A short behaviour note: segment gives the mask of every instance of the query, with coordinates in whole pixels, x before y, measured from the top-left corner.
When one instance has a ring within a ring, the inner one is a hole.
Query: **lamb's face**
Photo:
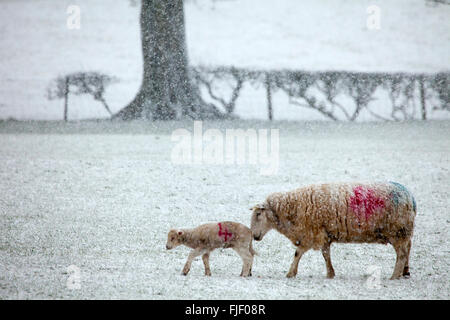
[[[258,205],[252,208],[253,211],[251,222],[251,229],[254,240],[258,241],[262,240],[265,234],[271,229],[271,225],[267,216],[271,213],[270,209],[266,209],[264,205]]]
[[[168,237],[166,245],[166,249],[169,250],[174,248],[182,244],[181,237],[183,235],[183,231],[171,230],[170,230],[168,234]]]

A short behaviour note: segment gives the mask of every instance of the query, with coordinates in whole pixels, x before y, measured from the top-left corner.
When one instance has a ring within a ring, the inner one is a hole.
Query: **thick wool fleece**
[[[392,243],[410,238],[413,232],[416,209],[416,203],[410,192],[403,186],[394,182],[386,183],[338,183],[315,185],[308,186],[284,193],[274,193],[267,197],[266,204],[274,213],[276,229],[290,239],[294,244],[309,248],[320,249],[326,242],[385,243]]]

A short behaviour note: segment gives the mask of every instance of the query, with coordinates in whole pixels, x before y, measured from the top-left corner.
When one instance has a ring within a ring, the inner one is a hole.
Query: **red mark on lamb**
[[[219,223],[219,231],[218,233],[219,237],[223,238],[223,239],[226,243],[232,237],[232,233],[229,233],[227,228],[226,227],[222,227],[222,225],[223,224]]]
[[[365,218],[365,221],[368,221],[372,215],[377,211],[375,210],[381,209],[385,207],[385,203],[383,199],[376,196],[376,193],[373,189],[365,188],[362,186],[358,186],[353,189],[354,195],[350,199],[349,206],[359,219]]]

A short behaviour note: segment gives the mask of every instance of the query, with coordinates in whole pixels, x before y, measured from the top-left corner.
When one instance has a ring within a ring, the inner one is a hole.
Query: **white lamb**
[[[166,248],[169,250],[180,245],[184,245],[193,249],[189,255],[186,263],[182,271],[182,275],[187,275],[190,270],[192,261],[198,256],[202,255],[202,259],[205,267],[205,275],[210,276],[211,274],[209,263],[209,256],[212,251],[218,248],[231,248],[237,252],[243,261],[243,267],[240,275],[245,277],[250,276],[255,252],[252,247],[252,233],[250,229],[242,224],[234,222],[227,221],[223,222],[203,224],[193,229],[187,229],[169,230]]]

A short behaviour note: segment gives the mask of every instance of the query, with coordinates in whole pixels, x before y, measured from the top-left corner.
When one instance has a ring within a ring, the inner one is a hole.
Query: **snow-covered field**
[[[450,299],[450,249],[449,245],[450,163],[450,121],[440,121],[401,123],[362,123],[358,124],[283,122],[266,123],[253,121],[203,123],[205,128],[280,128],[280,167],[277,175],[261,176],[257,167],[249,165],[174,165],[170,159],[172,147],[171,134],[175,128],[193,129],[190,122],[153,123],[77,122],[65,124],[54,122],[11,122],[0,122],[0,282],[0,299],[73,299],[134,298],[153,299]],[[332,280],[325,279],[325,265],[320,252],[310,251],[301,260],[297,279],[285,278],[294,253],[293,245],[274,230],[254,246],[258,253],[251,278],[239,278],[241,260],[232,250],[217,250],[211,257],[212,277],[204,277],[201,259],[196,259],[188,277],[180,275],[189,249],[181,247],[168,252],[165,248],[167,231],[173,227],[190,227],[209,221],[232,220],[249,224],[250,216],[249,207],[263,199],[270,192],[287,190],[312,183],[351,180],[393,180],[408,186],[417,200],[418,212],[411,256],[411,279],[388,280],[394,267],[395,255],[392,246],[344,244],[332,246],[332,257],[337,277]]]
[[[424,0],[301,0],[188,0],[185,7],[188,52],[191,65],[228,66],[263,69],[287,69],[317,71],[337,70],[375,72],[432,72],[449,71],[450,33],[450,5],[431,6]],[[46,97],[47,85],[58,76],[81,71],[98,71],[120,78],[119,82],[107,88],[106,99],[114,113],[131,101],[139,88],[142,75],[142,62],[139,26],[139,0],[33,0],[1,0],[0,5],[0,118],[60,120],[63,114],[63,102],[59,100],[48,101]],[[237,101],[236,114],[247,119],[267,119],[265,91],[245,84],[242,95]],[[284,95],[274,94],[274,117],[278,120],[324,120],[323,116],[316,111],[290,105]],[[69,120],[109,116],[99,102],[93,101],[92,97],[69,97]],[[68,8],[72,4],[80,7],[80,29],[67,28]],[[380,8],[380,29],[369,30],[366,23],[370,15],[367,10],[372,4]],[[378,97],[373,110],[384,115],[389,102],[387,97]],[[434,112],[429,110],[429,118],[450,118],[450,113]],[[362,114],[360,120],[373,120],[373,117]]]

